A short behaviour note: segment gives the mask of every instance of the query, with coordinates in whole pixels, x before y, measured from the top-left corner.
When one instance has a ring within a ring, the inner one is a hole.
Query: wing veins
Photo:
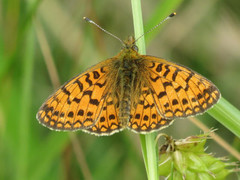
[[[158,75],[158,73],[157,73],[151,69],[149,67],[148,70],[149,70],[153,73],[158,76],[160,76],[160,79],[162,84],[162,80],[161,78],[162,78],[170,82],[174,82],[175,81],[171,81],[162,76]],[[184,90],[185,93],[188,99],[193,110],[194,110],[192,103],[189,98],[187,92]],[[189,87],[194,95],[197,100],[196,96],[197,97],[195,93],[190,86]],[[200,103],[198,102],[200,101],[195,101],[197,102],[199,107],[201,107]],[[179,76],[185,81],[183,77],[179,74],[177,75]],[[183,87],[184,86],[182,86],[176,82],[174,83],[176,83],[184,89]],[[156,93],[154,94],[157,94],[154,89],[152,90]],[[191,74],[185,71],[183,71],[189,74]],[[198,87],[195,83],[193,82],[195,85],[196,86]],[[164,116],[164,118],[165,118],[169,119],[168,118]],[[204,83],[201,84],[204,84],[205,88],[206,87]],[[202,92],[199,88],[197,88],[201,91],[199,92]],[[165,92],[166,90],[164,86]],[[176,91],[175,92],[177,95]],[[168,99],[169,101],[169,98]],[[171,103],[170,104],[171,106]]]
[[[97,85],[95,84],[97,83],[108,74],[106,73],[102,75],[103,76],[99,78],[95,83],[88,87],[84,90],[83,91],[78,93],[75,97],[76,97],[81,93],[83,94],[84,91],[86,91],[93,86]],[[76,83],[72,83],[68,85],[68,82],[72,81],[74,78],[75,80],[77,76],[73,78],[68,81],[61,86],[57,91],[60,89],[69,87],[75,84]],[[59,113],[57,117],[56,122],[60,122],[58,121],[60,117],[60,113],[61,114],[60,112],[63,112],[62,110],[68,99],[67,98],[65,102],[64,100],[63,106],[62,104],[61,110],[59,110]],[[57,104],[53,111],[52,110],[52,114],[50,118],[51,120],[53,116],[53,115],[57,108],[60,103],[58,103]],[[70,104],[67,111],[66,111],[64,120],[63,124],[67,123],[66,122],[66,118],[68,111],[69,113]],[[90,72],[87,72],[78,78],[77,79],[79,79],[86,75],[86,74]],[[51,102],[50,101],[49,106],[51,106],[51,105],[55,99],[53,98]],[[62,89],[58,94],[54,95],[56,98],[61,92],[62,94]],[[79,86],[77,86],[73,88],[72,91],[73,91]],[[79,106],[80,103],[79,103],[76,109],[76,111],[78,110]],[[60,100],[59,98],[59,102],[60,102],[63,97],[63,95]],[[80,102],[82,100],[83,96],[80,98]],[[73,127],[74,122],[73,124],[72,122],[71,127]],[[54,96],[50,96],[49,99],[52,97]],[[84,118],[85,120],[85,117]]]

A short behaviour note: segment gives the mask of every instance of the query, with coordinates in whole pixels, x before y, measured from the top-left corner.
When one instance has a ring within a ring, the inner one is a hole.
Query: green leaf
[[[219,101],[212,109],[208,110],[208,113],[212,116],[227,128],[233,133],[237,136],[240,137],[240,112],[237,108],[232,105],[226,100],[222,97]]]

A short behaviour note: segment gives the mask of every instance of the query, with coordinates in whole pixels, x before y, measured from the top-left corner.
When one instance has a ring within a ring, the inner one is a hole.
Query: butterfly
[[[124,46],[118,55],[101,62],[81,73],[68,81],[46,100],[40,108],[37,114],[37,118],[41,124],[53,130],[63,130],[72,131],[80,129],[95,135],[110,135],[120,131],[126,128],[138,133],[147,133],[159,130],[170,125],[174,119],[201,114],[216,104],[220,97],[220,93],[216,86],[210,81],[204,77],[190,69],[181,65],[153,56],[139,54],[135,39],[129,36],[128,40],[123,42]]]

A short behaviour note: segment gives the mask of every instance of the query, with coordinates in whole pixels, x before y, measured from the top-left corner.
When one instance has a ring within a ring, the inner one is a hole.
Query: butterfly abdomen
[[[126,126],[128,123],[130,118],[131,106],[131,97],[134,81],[136,74],[137,70],[136,65],[132,62],[127,60],[123,60],[121,65],[119,69],[119,76],[120,94],[119,114],[119,118],[121,123],[122,123],[122,126]]]

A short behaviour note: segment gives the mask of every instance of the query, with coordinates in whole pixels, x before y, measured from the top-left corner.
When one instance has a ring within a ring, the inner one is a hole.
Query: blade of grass
[[[49,76],[53,85],[54,89],[56,89],[60,86],[60,82],[58,74],[56,67],[54,63],[53,57],[51,52],[50,47],[47,41],[47,39],[45,33],[42,28],[41,24],[37,21],[39,20],[37,18],[34,22],[35,27],[36,31],[37,38],[46,64],[46,66],[48,70]]]
[[[23,79],[22,84],[21,103],[21,108],[20,113],[19,120],[21,123],[19,125],[19,153],[18,166],[16,175],[17,179],[27,179],[28,160],[29,146],[29,139],[30,135],[29,133],[30,115],[31,106],[32,84],[33,71],[34,49],[34,44],[35,40],[34,35],[32,28],[30,29],[29,30],[28,35],[26,40],[25,51],[25,57],[23,60]]]
[[[155,142],[156,134],[154,133],[144,135],[140,135],[141,143],[143,154],[145,164],[148,178],[150,180],[157,180],[158,178],[158,168],[157,163],[158,159],[156,150],[156,146]],[[143,28],[143,24],[141,8],[141,1],[139,0],[133,0],[131,1],[132,5],[133,19],[134,25],[135,37],[140,37],[144,32]],[[142,54],[146,54],[144,37],[143,37],[137,41],[137,44],[139,48],[139,52]]]
[[[30,135],[29,129],[30,124],[31,102],[32,88],[33,78],[32,80],[33,74],[34,51],[34,47],[35,41],[34,34],[32,26],[30,23],[30,19],[27,24],[26,20],[25,18],[23,22],[19,27],[17,46],[18,47],[22,47],[18,44],[25,42],[26,44],[24,51],[25,49],[25,56],[23,60],[23,64],[22,69],[23,67],[22,73],[23,71],[22,84],[21,82],[22,87],[20,105],[21,109],[20,107],[19,123],[19,137],[19,145],[18,143],[19,150],[16,175],[16,179],[27,179],[28,176],[29,160],[28,156],[30,152],[29,151],[30,147],[29,144],[31,136]],[[27,4],[27,10],[31,10],[32,9],[29,2],[29,4]],[[31,5],[33,4],[37,4],[35,0]],[[25,30],[23,31],[20,30]]]
[[[219,101],[212,109],[208,110],[208,113],[213,117],[216,119],[233,133],[237,136],[240,137],[240,112],[237,108],[232,105],[226,100],[222,97]]]
[[[139,135],[141,144],[142,153],[143,157],[146,170],[147,174],[147,178],[148,176],[148,168],[147,157],[147,153],[146,142],[145,135]]]
[[[20,24],[17,22],[14,23],[19,24],[18,31],[15,32],[10,35],[15,34],[19,37],[17,37],[16,49],[12,50],[11,54],[8,54],[7,50],[5,49],[6,52],[2,54],[6,55],[6,61],[0,61],[0,80],[2,80],[2,79],[6,73],[8,73],[9,70],[13,65],[17,55],[18,47],[22,47],[21,46],[26,34],[26,32],[31,24],[32,20],[32,18],[35,14],[37,10],[37,9],[42,1],[43,0],[38,0],[32,1],[28,0],[28,4],[26,3],[27,7],[26,5],[25,9],[29,9],[28,14],[26,15],[22,15],[23,17],[20,16],[20,18],[17,16],[19,9],[21,9],[19,4],[14,2],[9,1],[9,2],[12,6],[13,3],[13,7],[12,9],[8,7],[9,14],[8,16],[13,17],[13,14],[16,15],[13,20],[22,18],[22,20]],[[6,17],[6,22],[10,20],[8,19],[10,18]],[[4,27],[6,30],[9,27]],[[1,34],[5,35],[6,36],[5,34],[1,32]],[[1,26],[0,29],[4,29]],[[8,5],[6,7],[11,5],[6,4]],[[12,26],[11,29],[14,29]]]
[[[27,3],[26,3],[28,11],[23,22],[22,22],[21,26],[19,30],[19,42],[21,42],[21,38],[23,38],[26,32],[24,31],[28,30],[28,28],[31,24],[32,23],[32,19],[35,15],[39,7],[41,2],[43,1],[41,0],[37,0],[31,1],[33,0],[27,0]]]
[[[136,38],[140,37],[143,33],[144,34],[143,22],[142,17],[141,2],[138,0],[134,0],[130,1],[132,2],[132,10],[133,16],[134,30],[135,38]],[[138,47],[139,47],[139,53],[142,54],[146,54],[145,40],[144,36],[141,38],[136,42]]]

